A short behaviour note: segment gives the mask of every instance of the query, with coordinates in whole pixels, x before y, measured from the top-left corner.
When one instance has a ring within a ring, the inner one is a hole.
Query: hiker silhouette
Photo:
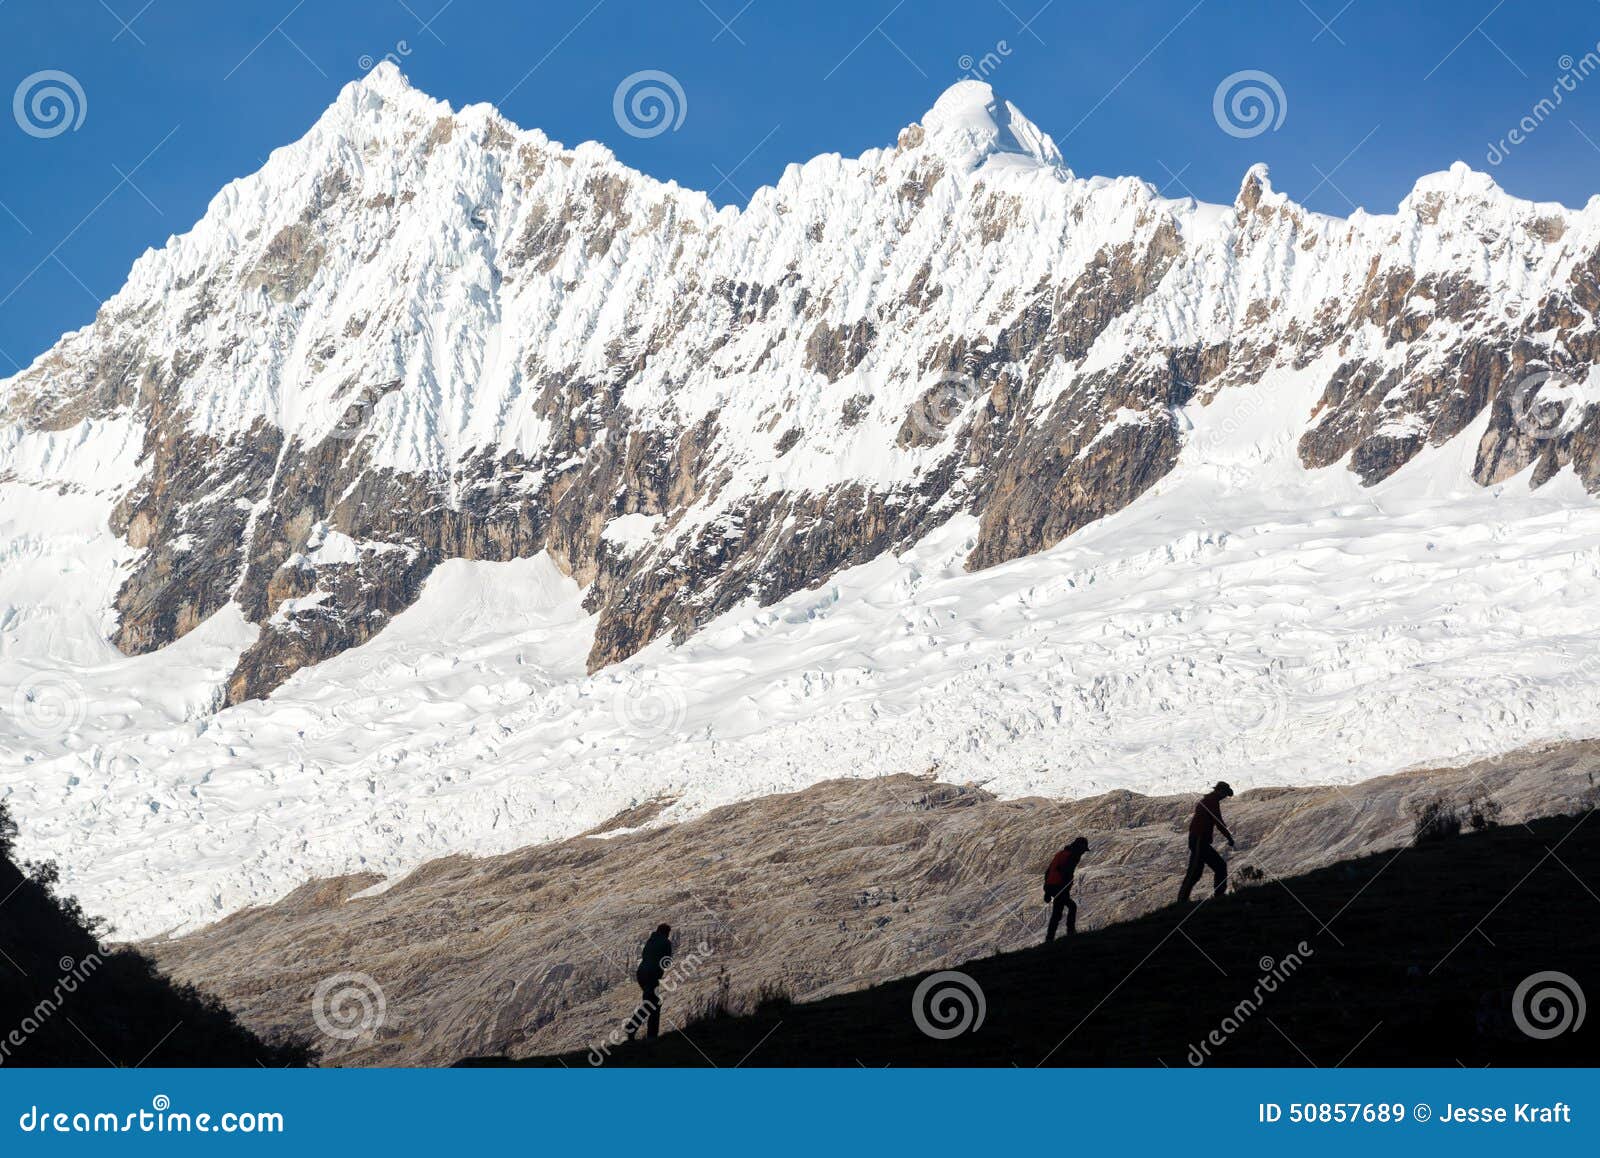
[[[1044,888],[1045,901],[1053,903],[1045,943],[1054,941],[1064,909],[1067,917],[1067,932],[1069,936],[1075,933],[1077,906],[1070,893],[1076,868],[1089,848],[1088,840],[1080,835],[1055,854],[1047,869]]]
[[[671,963],[673,947],[670,937],[671,925],[663,923],[647,938],[643,946],[640,963],[636,971],[636,979],[641,989],[641,1003],[627,1025],[627,1037],[632,1040],[639,1027],[639,1017],[642,1012],[646,1017],[646,1037],[651,1040],[659,1036],[660,1018],[660,1003],[658,987]]]
[[[1215,830],[1220,831],[1227,841],[1230,848],[1235,846],[1234,839],[1221,816],[1221,801],[1233,795],[1232,787],[1225,781],[1220,781],[1197,804],[1189,824],[1188,833],[1189,860],[1180,891],[1180,903],[1190,902],[1192,889],[1207,867],[1211,868],[1214,878],[1214,896],[1220,897],[1226,891],[1227,863],[1212,845]]]

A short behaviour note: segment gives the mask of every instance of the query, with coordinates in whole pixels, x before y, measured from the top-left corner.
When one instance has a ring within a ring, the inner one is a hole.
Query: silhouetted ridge
[[[190,985],[176,985],[158,971],[150,960],[132,948],[105,948],[97,935],[96,922],[85,917],[75,900],[56,896],[54,865],[18,865],[13,858],[16,826],[4,804],[0,802],[0,1066],[302,1066],[313,1060],[313,1052],[301,1042],[266,1043],[239,1024],[228,1010]]]

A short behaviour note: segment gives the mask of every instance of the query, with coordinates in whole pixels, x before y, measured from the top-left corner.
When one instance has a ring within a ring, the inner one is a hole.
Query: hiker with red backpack
[[[1219,830],[1231,848],[1235,846],[1234,838],[1222,818],[1221,801],[1234,795],[1231,785],[1224,781],[1219,781],[1210,792],[1199,801],[1190,820],[1188,831],[1189,860],[1180,890],[1180,903],[1189,903],[1193,888],[1208,867],[1212,870],[1214,881],[1214,897],[1221,897],[1226,891],[1228,869],[1226,861],[1213,846],[1214,833]]]
[[[1052,905],[1046,940],[1047,944],[1054,940],[1064,910],[1067,917],[1067,932],[1069,936],[1075,933],[1077,906],[1070,893],[1075,871],[1089,847],[1088,840],[1080,835],[1054,855],[1048,867],[1044,887],[1045,900]]]

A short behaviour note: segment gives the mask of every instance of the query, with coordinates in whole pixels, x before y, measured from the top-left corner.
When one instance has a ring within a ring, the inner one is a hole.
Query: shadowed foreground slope
[[[1600,825],[1590,811],[1375,854],[1182,909],[1175,906],[1062,943],[970,961],[960,968],[983,994],[982,1026],[941,1041],[920,1031],[912,1012],[920,977],[745,1017],[704,1020],[654,1042],[616,1047],[605,1065],[1170,1065],[1593,1065],[1600,1061],[1600,1029],[1590,1020],[1543,1040],[1521,1031],[1512,1005],[1520,984],[1535,974],[1558,970],[1590,996],[1600,994]],[[1564,1011],[1551,985],[1573,992],[1568,981],[1536,981],[1523,997],[1523,1020],[1536,1029],[1575,1019],[1575,1007]],[[584,1066],[600,1055],[575,1053],[524,1063]],[[967,1015],[953,1000],[943,1012],[957,1022]]]
[[[429,864],[380,891],[363,893],[382,878],[362,876],[310,883],[277,905],[245,911],[184,938],[144,946],[167,971],[216,995],[258,1034],[312,1037],[337,1064],[447,1064],[471,1055],[546,1056],[591,1047],[626,1018],[639,993],[632,977],[643,936],[661,920],[674,924],[681,948],[706,945],[705,965],[687,979],[665,1011],[665,1026],[678,1027],[689,1005],[711,999],[726,975],[734,1006],[746,1006],[774,987],[811,1001],[1036,944],[1044,934],[1039,882],[1051,854],[1076,832],[1088,835],[1094,847],[1079,874],[1080,928],[1093,929],[1144,915],[1171,902],[1184,864],[1184,827],[1196,796],[1153,798],[1120,791],[1075,801],[998,799],[979,788],[899,776],[832,783],[723,808],[682,824],[650,827],[651,807],[618,817],[606,832],[492,858],[450,858]],[[1457,768],[1402,774],[1342,787],[1241,788],[1227,815],[1241,846],[1232,864],[1281,879],[1398,846],[1410,838],[1412,809],[1424,799],[1493,796],[1506,824],[1575,809],[1594,789],[1600,743],[1582,742],[1519,752]],[[315,991],[325,979],[352,971],[371,979],[387,1000],[383,1019],[353,1040],[319,1036],[313,1017]]]
[[[377,891],[375,874],[311,882],[278,904],[245,911],[185,937],[143,946],[172,976],[201,985],[264,1037],[288,1034],[317,1040],[325,1064],[448,1064],[471,1055],[533,1056],[586,1049],[616,1029],[639,997],[632,977],[643,937],[661,920],[673,923],[680,948],[705,945],[704,962],[665,1010],[665,1026],[675,1029],[691,1004],[713,999],[725,975],[733,1005],[743,1008],[777,987],[806,1002],[1037,944],[1044,934],[1039,882],[1053,851],[1081,831],[1094,845],[1079,874],[1080,928],[1093,929],[1144,915],[1172,902],[1184,863],[1184,827],[1198,794],[1156,798],[1120,791],[1079,800],[999,799],[975,786],[893,776],[836,782],[722,808],[687,822],[651,828],[652,805],[618,817],[604,832],[490,858],[455,857],[433,862]],[[1411,772],[1340,787],[1240,788],[1227,814],[1241,846],[1232,863],[1280,879],[1398,846],[1410,839],[1412,808],[1427,799],[1493,796],[1506,824],[1577,809],[1594,793],[1600,743],[1589,741],[1526,750],[1455,768]],[[384,1013],[353,1039],[321,1036],[313,1016],[318,985],[348,972],[361,974],[385,997]]]
[[[132,949],[104,949],[76,905],[53,895],[53,871],[31,865],[27,873],[13,863],[11,841],[16,828],[0,803],[0,1066],[280,1066],[306,1063],[311,1055],[302,1046],[265,1044],[214,1000],[185,985],[176,985],[157,972],[150,960]]]

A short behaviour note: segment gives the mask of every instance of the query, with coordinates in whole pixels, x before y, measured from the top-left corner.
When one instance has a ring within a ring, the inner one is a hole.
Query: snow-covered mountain
[[[848,772],[919,771],[936,762],[1009,792],[1341,778],[1595,730],[1600,628],[1600,379],[1593,373],[1600,292],[1600,200],[1579,211],[1516,200],[1462,165],[1422,179],[1393,215],[1320,216],[1293,204],[1253,168],[1230,207],[1164,199],[1140,179],[1076,178],[1046,135],[980,82],[959,82],[891,148],[797,164],[740,210],[627,169],[596,143],[568,149],[477,105],[452,113],[383,64],[344,92],[307,135],[219,194],[194,230],[143,256],[99,316],[0,387],[0,779],[40,853],[57,856],[87,903],[141,933],[282,893],[309,874],[403,867],[444,852],[500,849],[573,832],[654,795],[687,809]]]

